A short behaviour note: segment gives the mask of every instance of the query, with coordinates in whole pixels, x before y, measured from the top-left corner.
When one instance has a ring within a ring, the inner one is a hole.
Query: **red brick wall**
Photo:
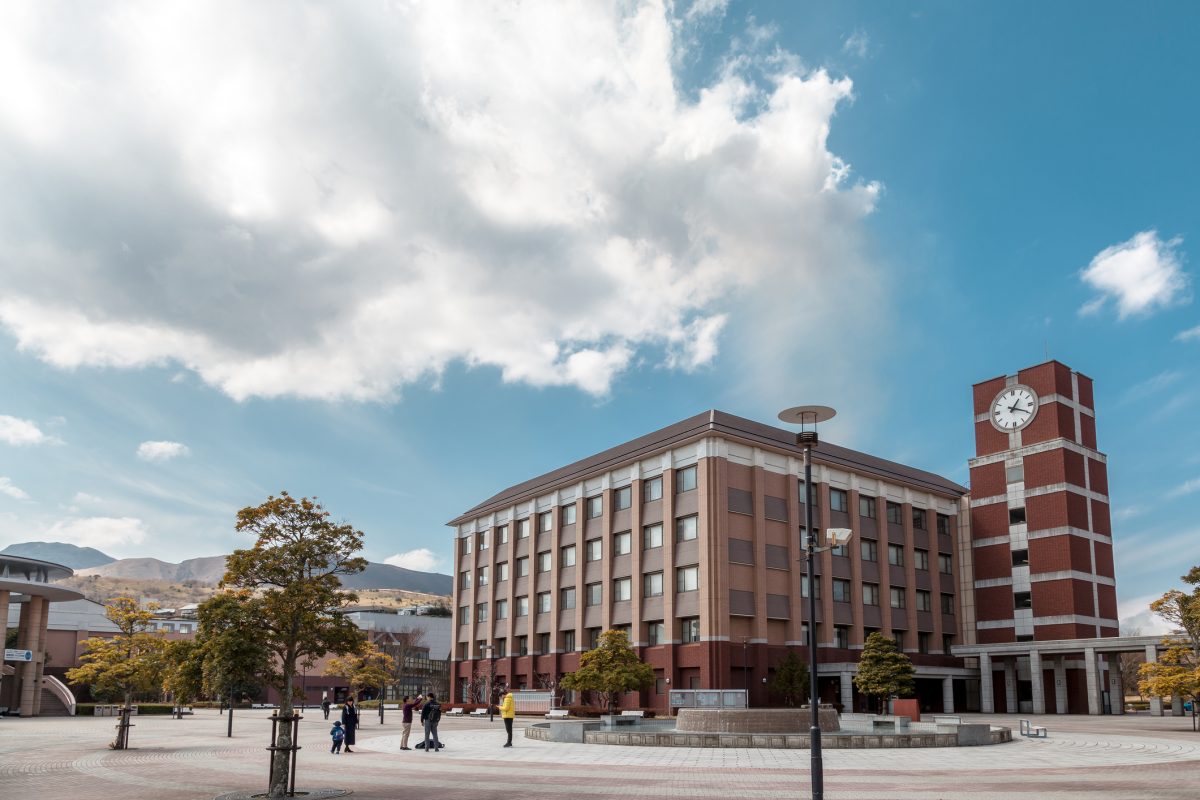
[[[1066,526],[1068,522],[1067,492],[1057,492],[1056,493],[1031,497],[1026,500],[1028,531],[1034,531]]]
[[[991,402],[1006,386],[1006,377],[999,377],[976,384],[973,386],[974,416],[990,412]]]
[[[977,639],[980,644],[1007,643],[1015,641],[1014,629],[1010,628],[1004,628],[1000,629],[980,629],[977,634]],[[1003,679],[1001,676],[999,685],[1003,686]]]
[[[1035,616],[1053,616],[1079,613],[1075,604],[1074,591],[1074,585],[1079,582],[1068,579],[1034,582],[1031,587]]]
[[[1097,585],[1097,598],[1099,606],[1099,612],[1098,616],[1108,619],[1117,619],[1117,600],[1114,586],[1102,585]]]
[[[1042,641],[1051,640],[1081,638],[1091,638],[1094,634],[1094,627],[1072,623],[1064,624],[1042,625],[1035,625],[1035,640]]]
[[[1105,464],[1095,459],[1088,458],[1088,467],[1091,491],[1106,495],[1108,494],[1108,488],[1107,469]]]
[[[1081,439],[1080,443],[1089,448],[1097,450],[1096,425],[1094,418],[1081,414],[1080,423]]]
[[[1064,470],[1066,482],[1072,485],[1082,488],[1086,488],[1085,479],[1085,457],[1078,453],[1064,449],[1056,451],[1060,453],[1064,463]]]
[[[1008,509],[1005,503],[1001,502],[978,507],[971,510],[971,531],[973,539],[983,539],[998,536],[1007,536],[1009,532]]]
[[[1106,577],[1115,578],[1114,569],[1112,546],[1106,543],[1096,542],[1094,546],[1095,548],[1095,563],[1096,574]]]
[[[1008,435],[997,430],[988,419],[975,423],[976,435],[976,455],[980,456],[1002,451],[1008,449]]]
[[[1108,536],[1112,535],[1109,505],[1103,501],[1091,500],[1093,532]]]
[[[1010,577],[1011,573],[1011,550],[1008,544],[998,544],[985,547],[973,548],[975,578],[981,580]]]
[[[1025,488],[1029,489],[1062,483],[1066,481],[1066,472],[1061,449],[1027,455],[1023,458]]]
[[[975,590],[977,617],[981,620],[1013,619],[1013,609],[1012,586],[1003,586],[976,588]]]
[[[1091,379],[1081,374],[1077,374],[1078,390],[1078,397],[1075,399],[1083,406],[1094,411],[1093,382]]]
[[[970,472],[971,491],[972,497],[977,498],[991,497],[1004,494],[1007,489],[1005,466],[1002,462],[998,462],[972,468]]]
[[[1052,572],[1072,569],[1070,548],[1066,541],[1066,537],[1057,536],[1030,540],[1028,544],[1031,567],[1038,572]]]

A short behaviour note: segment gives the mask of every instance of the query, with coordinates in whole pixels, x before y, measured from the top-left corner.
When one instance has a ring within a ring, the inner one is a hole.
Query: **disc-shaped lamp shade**
[[[791,424],[803,425],[814,424],[826,421],[834,417],[837,413],[832,407],[817,405],[805,405],[786,409],[778,414],[778,418],[782,421]]]

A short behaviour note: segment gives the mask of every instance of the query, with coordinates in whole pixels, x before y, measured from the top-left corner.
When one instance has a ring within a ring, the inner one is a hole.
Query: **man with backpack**
[[[427,700],[421,710],[421,720],[423,724],[425,737],[424,748],[426,753],[435,752],[441,748],[437,730],[441,715],[441,708],[435,694],[431,692],[427,696]]]

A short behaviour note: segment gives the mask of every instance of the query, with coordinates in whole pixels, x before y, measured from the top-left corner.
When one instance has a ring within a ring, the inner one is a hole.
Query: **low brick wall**
[[[712,733],[789,734],[808,733],[811,723],[811,714],[807,707],[796,709],[679,709],[675,729],[680,732]],[[838,712],[831,706],[820,706],[818,710],[819,724],[823,733],[839,731]]]
[[[809,734],[747,734],[693,733],[674,731],[638,732],[587,730],[584,735],[584,743],[635,746],[670,747],[799,749],[809,749]],[[877,734],[843,734],[821,735],[822,749],[868,749],[954,747],[959,746],[958,735],[953,733]],[[999,728],[991,731],[989,744],[1011,742],[1011,729]]]

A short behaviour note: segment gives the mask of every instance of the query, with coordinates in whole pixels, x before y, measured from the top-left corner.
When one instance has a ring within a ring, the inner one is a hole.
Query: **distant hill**
[[[366,569],[357,575],[341,576],[343,586],[354,589],[400,589],[415,592],[447,596],[452,594],[453,581],[451,576],[443,574],[422,572],[376,562],[368,562]]]
[[[9,545],[0,551],[0,554],[17,556],[42,560],[63,565],[78,570],[114,563],[115,559],[92,547],[80,547],[72,544],[59,542],[23,542]]]

